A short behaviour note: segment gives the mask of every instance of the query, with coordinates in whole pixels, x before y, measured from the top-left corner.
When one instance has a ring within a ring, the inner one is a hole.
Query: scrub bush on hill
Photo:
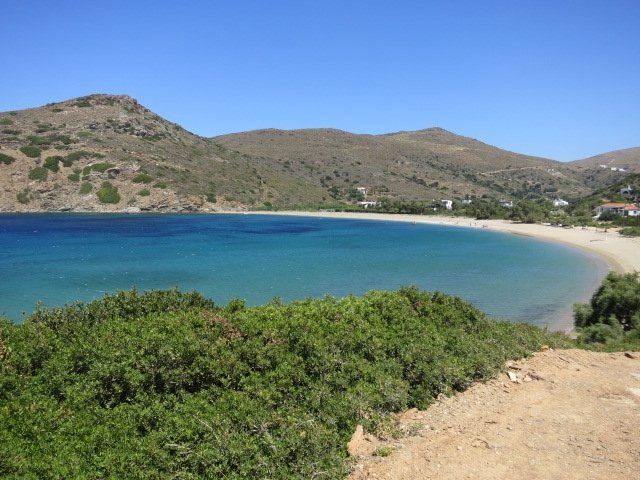
[[[8,165],[14,162],[15,160],[15,158],[9,155],[0,153],[0,163],[2,163]]]
[[[594,294],[588,304],[574,304],[574,311],[575,325],[578,329],[580,342],[589,345],[607,346],[607,349],[640,349],[640,272],[620,274],[615,272],[610,272]]]
[[[494,374],[507,359],[524,355],[555,339],[533,326],[494,322],[460,299],[408,288],[395,292],[372,292],[360,298],[307,300],[284,305],[277,301],[264,306],[248,308],[238,299],[221,308],[196,293],[123,291],[86,304],[78,303],[54,310],[39,309],[20,325],[0,321],[0,478],[301,478],[343,478],[349,471],[345,445],[358,422],[371,432],[383,433],[388,426],[391,413],[415,406],[424,408],[439,393],[447,394]]]
[[[20,148],[20,151],[26,156],[31,158],[35,158],[39,157],[41,153],[40,149],[34,146],[25,146]]]
[[[101,203],[106,203],[115,204],[119,203],[121,198],[118,192],[117,187],[110,183],[105,181],[97,192],[97,195]]]

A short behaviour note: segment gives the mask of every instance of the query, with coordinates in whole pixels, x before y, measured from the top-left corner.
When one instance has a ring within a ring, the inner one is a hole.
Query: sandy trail
[[[519,383],[513,383],[506,374],[485,384],[478,384],[458,395],[438,401],[425,411],[409,411],[402,416],[401,422],[405,428],[413,427],[417,435],[385,442],[365,436],[357,449],[359,462],[353,469],[351,480],[378,479],[400,480],[445,479],[604,479],[608,480],[638,478],[640,464],[640,354],[608,353],[596,353],[578,350],[542,352],[525,361],[513,362],[509,371],[517,374]],[[372,453],[384,446],[389,446],[393,452],[385,458]]]

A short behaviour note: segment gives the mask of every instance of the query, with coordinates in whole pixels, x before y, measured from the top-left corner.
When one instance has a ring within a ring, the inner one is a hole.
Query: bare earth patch
[[[408,411],[399,418],[402,428],[417,434],[397,440],[382,441],[364,433],[357,446],[351,445],[359,461],[352,470],[351,480],[376,479],[408,480],[431,479],[637,479],[640,471],[640,353],[597,353],[578,350],[542,351],[530,359],[509,363],[509,372],[485,384],[477,384],[461,394],[439,400],[425,411]]]

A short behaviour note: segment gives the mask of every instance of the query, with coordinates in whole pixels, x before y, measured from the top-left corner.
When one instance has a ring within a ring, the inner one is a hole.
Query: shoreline
[[[640,270],[640,238],[622,237],[616,232],[610,232],[592,227],[580,228],[567,228],[538,224],[513,223],[506,220],[479,220],[463,217],[414,215],[408,214],[394,214],[359,212],[317,212],[287,211],[271,212],[246,212],[246,214],[257,215],[290,216],[339,219],[389,221],[420,224],[440,225],[462,228],[486,229],[497,232],[528,237],[537,240],[559,243],[598,256],[611,270],[621,273],[629,273]],[[568,333],[574,330],[572,306],[568,306],[557,311],[557,316],[549,327],[552,330]],[[588,302],[593,292],[586,292],[581,302]]]
[[[390,221],[420,224],[426,224],[452,226],[463,228],[485,229],[559,243],[574,247],[597,255],[602,258],[610,265],[611,269],[619,273],[629,273],[635,271],[640,271],[640,238],[620,236],[616,231],[608,232],[593,227],[579,228],[568,228],[537,224],[513,223],[506,220],[477,220],[465,217],[433,216],[402,214],[343,212],[263,211],[259,212],[244,212],[251,215],[295,216],[321,218]]]

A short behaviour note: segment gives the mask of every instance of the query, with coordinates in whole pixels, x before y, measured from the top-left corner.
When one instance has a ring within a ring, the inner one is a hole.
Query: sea
[[[283,303],[310,297],[360,295],[371,290],[393,290],[410,285],[461,297],[494,318],[554,328],[569,324],[573,303],[587,301],[609,270],[607,263],[595,255],[559,244],[484,229],[370,220],[300,217],[296,216],[223,214],[0,214],[0,314],[19,323],[38,306],[56,307],[79,300],[89,301],[120,290],[179,289],[183,291],[197,290],[221,306],[238,297],[250,305],[260,305],[278,297]]]

